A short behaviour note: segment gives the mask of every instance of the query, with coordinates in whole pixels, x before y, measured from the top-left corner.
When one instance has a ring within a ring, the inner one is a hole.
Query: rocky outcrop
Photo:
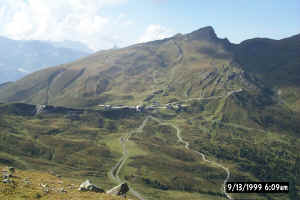
[[[127,192],[130,190],[128,185],[127,183],[123,183],[119,185],[106,192],[107,194],[121,196],[126,196]]]
[[[90,180],[87,180],[81,184],[78,190],[81,191],[89,191],[98,193],[102,193],[106,192],[102,189],[91,183]]]
[[[37,115],[43,112],[43,111],[46,107],[46,105],[36,105],[36,115]]]

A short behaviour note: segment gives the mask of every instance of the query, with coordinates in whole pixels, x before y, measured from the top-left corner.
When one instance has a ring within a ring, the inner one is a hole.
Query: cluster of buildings
[[[117,105],[119,106],[105,105],[99,105],[97,106],[102,107],[106,110],[136,110],[134,111],[141,112],[144,108],[145,107],[141,105],[131,106]]]
[[[142,112],[146,110],[147,110],[166,109],[178,111],[182,110],[185,107],[187,107],[187,105],[183,105],[179,104],[169,103],[165,105],[161,105],[158,103],[153,103],[152,105],[148,106],[143,105],[129,106],[120,105],[116,106],[108,105],[99,105],[99,107],[103,107],[106,110],[133,110],[137,112]]]

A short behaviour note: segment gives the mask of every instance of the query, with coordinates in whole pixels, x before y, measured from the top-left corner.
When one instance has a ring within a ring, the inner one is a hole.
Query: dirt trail
[[[199,100],[204,100],[217,99],[221,98],[228,97],[233,94],[236,93],[242,92],[244,90],[240,89],[238,89],[227,93],[226,95],[222,96],[217,96],[205,97],[195,98],[191,98],[183,100],[180,101],[184,102]]]
[[[136,129],[128,133],[120,138],[120,142],[122,146],[123,155],[115,166],[113,166],[109,173],[109,176],[115,181],[119,184],[123,183],[119,176],[121,170],[128,159],[129,157],[128,151],[126,147],[126,144],[129,140],[132,134],[138,132],[142,132],[146,124],[150,118],[156,121],[161,124],[169,125],[176,129],[178,141],[183,144],[187,150],[191,151],[200,156],[204,161],[209,163],[217,167],[221,168],[225,171],[227,175],[224,181],[223,185],[221,189],[222,191],[229,200],[233,200],[233,198],[226,192],[225,187],[225,186],[228,181],[230,177],[230,173],[229,169],[222,165],[214,161],[210,160],[208,160],[204,154],[200,152],[193,150],[189,148],[189,143],[183,139],[181,135],[181,131],[178,127],[171,123],[165,123],[158,119],[152,116],[147,116],[140,126]],[[242,91],[242,89],[238,89],[230,92],[225,96],[219,96],[203,98],[196,98],[184,100],[185,102],[188,101],[196,100],[211,99],[216,99],[230,96],[231,95]],[[142,196],[141,194],[140,194],[132,188],[130,188],[130,193],[136,197],[140,200],[145,200]]]
[[[158,122],[158,123],[167,125],[171,126],[176,129],[177,133],[178,142],[182,143],[184,144],[186,149],[195,153],[201,156],[204,161],[212,164],[213,165],[223,169],[226,173],[227,175],[223,183],[223,185],[221,189],[223,193],[224,193],[227,198],[228,199],[233,200],[233,198],[226,192],[225,187],[226,184],[230,178],[230,173],[229,169],[222,165],[214,161],[208,160],[205,155],[205,154],[202,153],[191,149],[189,147],[189,143],[183,139],[181,135],[181,131],[178,127],[171,123],[165,123],[158,119],[154,117],[151,117],[151,119],[152,119]]]
[[[129,154],[127,148],[126,149],[126,144],[129,140],[131,136],[133,133],[142,132],[144,128],[150,117],[148,117],[150,116],[146,117],[142,124],[136,129],[128,133],[120,138],[120,142],[122,146],[123,155],[120,159],[115,166],[113,166],[109,173],[109,175],[113,180],[119,184],[120,184],[123,182],[120,178],[119,175],[121,170],[128,159],[129,158]],[[132,188],[130,188],[130,193],[134,196],[140,200],[146,200],[141,194],[136,191]]]

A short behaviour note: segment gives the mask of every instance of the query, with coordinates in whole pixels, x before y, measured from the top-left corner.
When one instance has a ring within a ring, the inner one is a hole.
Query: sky
[[[197,0],[0,0],[0,35],[9,38],[19,40],[39,40],[62,41],[66,40],[79,41],[94,50],[108,49],[115,46],[122,47],[141,42],[145,42],[172,36],[178,33],[188,33],[205,26],[213,26],[217,35],[221,38],[227,38],[234,43],[238,43],[244,40],[257,37],[266,37],[275,39],[279,39],[291,36],[300,33],[300,0],[221,0],[217,1]]]

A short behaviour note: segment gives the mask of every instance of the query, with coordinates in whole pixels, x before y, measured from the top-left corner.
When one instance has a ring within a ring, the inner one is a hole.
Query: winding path
[[[226,97],[225,98],[230,96],[231,95],[235,93],[238,93],[244,91],[241,89],[236,89],[238,90],[234,90],[227,93],[226,95],[222,96],[216,96],[206,97],[192,98],[180,100],[180,101],[185,102],[199,100],[204,100],[217,99],[222,98]]]
[[[227,199],[232,200],[234,199],[226,192],[225,186],[229,179],[231,174],[230,173],[229,169],[222,165],[214,161],[210,160],[206,158],[205,154],[202,153],[189,148],[189,143],[183,139],[181,135],[181,131],[178,127],[171,123],[165,123],[158,119],[152,116],[147,116],[142,123],[138,128],[128,133],[120,138],[120,142],[122,145],[123,156],[120,159],[116,164],[117,165],[113,166],[109,173],[109,175],[113,180],[119,184],[123,183],[119,176],[121,170],[128,159],[129,155],[128,151],[126,147],[126,142],[128,142],[132,134],[138,132],[142,132],[146,124],[150,118],[156,121],[161,124],[169,125],[176,129],[177,133],[178,142],[183,143],[186,149],[193,152],[198,155],[201,156],[204,161],[209,163],[217,167],[221,168],[225,171],[227,175],[223,183],[223,187],[221,189],[222,191],[225,195]],[[242,89],[238,89],[230,92],[225,96],[219,96],[203,98],[196,98],[184,100],[183,101],[199,100],[210,99],[216,99],[230,96],[231,95],[242,91]],[[132,188],[130,188],[130,193],[134,196],[140,200],[145,200],[145,198],[139,193]]]
[[[138,132],[142,132],[144,128],[150,117],[149,116],[145,118],[145,119],[140,126],[136,129],[123,136],[120,138],[120,142],[122,145],[123,156],[120,159],[115,166],[113,166],[109,173],[109,175],[113,180],[119,184],[120,184],[123,182],[120,178],[119,175],[121,170],[128,159],[129,158],[129,154],[127,149],[126,146],[126,142],[128,142],[132,134]],[[134,196],[140,200],[146,200],[141,194],[136,191],[132,188],[131,187],[129,192]]]
[[[161,120],[160,120],[156,118],[151,116],[151,120],[152,119],[158,122],[158,123],[167,125],[171,126],[176,129],[177,133],[178,142],[182,143],[184,144],[186,149],[195,153],[198,155],[200,155],[204,161],[212,164],[213,165],[223,169],[226,173],[227,175],[223,183],[223,185],[221,188],[222,191],[229,200],[233,200],[233,199],[226,191],[225,186],[228,181],[230,177],[230,173],[229,169],[222,165],[214,161],[208,160],[204,154],[200,152],[193,150],[189,148],[189,143],[183,139],[181,135],[181,131],[178,127],[171,123],[162,123]]]

